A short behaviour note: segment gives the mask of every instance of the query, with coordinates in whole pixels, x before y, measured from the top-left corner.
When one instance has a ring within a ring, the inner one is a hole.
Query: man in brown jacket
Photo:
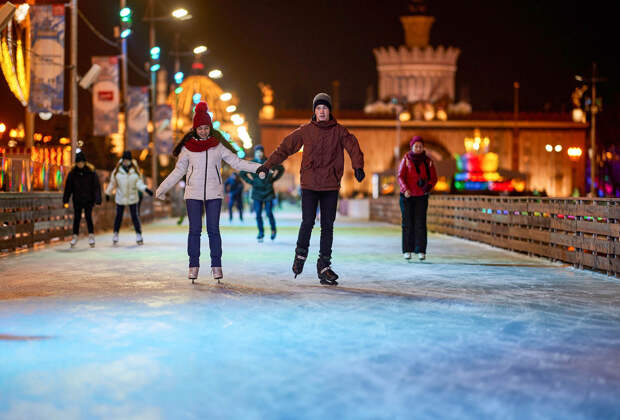
[[[313,116],[310,122],[301,126],[286,137],[269,158],[256,172],[266,174],[270,168],[281,163],[289,156],[297,152],[303,147],[303,154],[300,173],[302,193],[302,221],[299,232],[294,262],[292,269],[296,276],[301,273],[307,257],[311,234],[315,221],[318,206],[320,206],[321,220],[320,254],[317,263],[317,273],[322,285],[337,285],[338,276],[330,267],[333,238],[333,225],[336,217],[338,194],[344,169],[344,149],[349,153],[357,181],[361,182],[365,176],[363,169],[364,159],[357,139],[344,127],[337,122],[331,114],[332,105],[330,96],[324,93],[318,93],[313,100]]]

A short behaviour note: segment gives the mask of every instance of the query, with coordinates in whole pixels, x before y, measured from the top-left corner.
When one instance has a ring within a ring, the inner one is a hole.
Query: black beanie
[[[132,156],[130,151],[124,151],[122,155],[122,159],[125,159],[132,160]]]
[[[87,161],[85,156],[83,152],[83,151],[80,150],[80,151],[76,153],[75,158],[75,162],[85,162]]]
[[[313,102],[313,113],[314,111],[318,105],[324,105],[328,107],[331,113],[332,109],[332,103],[331,98],[328,94],[324,93],[319,93],[314,97]]]

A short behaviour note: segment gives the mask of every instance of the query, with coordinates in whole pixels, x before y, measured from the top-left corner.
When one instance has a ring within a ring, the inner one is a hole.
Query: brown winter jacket
[[[269,169],[283,162],[289,156],[297,152],[303,147],[303,152],[300,175],[302,188],[317,191],[339,190],[344,168],[344,149],[346,149],[351,159],[353,169],[364,168],[364,158],[357,139],[344,127],[333,119],[328,121],[312,121],[301,126],[286,137],[264,164]]]

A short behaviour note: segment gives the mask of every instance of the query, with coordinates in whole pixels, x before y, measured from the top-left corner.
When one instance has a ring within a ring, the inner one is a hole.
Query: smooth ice
[[[121,231],[120,247],[111,247],[111,235],[97,235],[97,247],[91,250],[84,239],[71,251],[66,243],[0,259],[0,419],[52,419],[99,418],[103,419],[218,418],[264,419],[489,418],[620,418],[620,282],[616,279],[450,237],[431,234],[427,262],[405,262],[400,255],[400,228],[391,225],[340,220],[336,222],[333,268],[341,275],[341,287],[330,288],[319,286],[314,265],[318,249],[318,222],[313,237],[310,257],[303,274],[294,281],[290,271],[298,223],[293,215],[281,215],[277,241],[257,244],[253,220],[230,225],[222,216],[225,284],[217,286],[208,277],[208,249],[204,233],[200,283],[192,286],[186,278],[186,225],[179,227],[171,219],[145,226],[145,246],[136,247],[132,231]]]

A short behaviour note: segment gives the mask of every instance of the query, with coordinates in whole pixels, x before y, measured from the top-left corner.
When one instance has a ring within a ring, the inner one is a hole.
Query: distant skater
[[[94,227],[92,217],[93,206],[101,204],[101,187],[98,176],[93,165],[87,162],[84,153],[80,150],[76,155],[75,159],[76,163],[67,176],[63,197],[63,202],[66,208],[71,197],[73,198],[74,215],[73,226],[73,235],[70,244],[72,248],[77,244],[82,214],[84,212],[87,228],[89,235],[88,242],[91,247],[95,247]]]
[[[419,136],[414,136],[410,142],[410,150],[401,161],[398,172],[398,182],[401,190],[400,197],[400,204],[402,219],[402,250],[404,258],[408,260],[412,258],[412,253],[417,254],[420,261],[425,260],[427,248],[427,224],[426,220],[429,194],[437,182],[437,176],[434,163],[425,153],[423,139]]]
[[[225,182],[225,190],[228,195],[229,222],[232,222],[233,218],[233,208],[237,207],[239,214],[239,218],[242,223],[243,221],[243,192],[244,188],[243,183],[240,178],[238,173],[233,172]]]
[[[270,224],[271,232],[270,239],[274,240],[277,234],[275,218],[273,212],[273,204],[275,197],[273,183],[280,179],[284,173],[284,167],[276,164],[265,178],[261,178],[254,174],[246,172],[241,172],[240,175],[243,180],[252,186],[252,192],[251,197],[253,201],[253,208],[256,218],[258,231],[257,240],[263,243],[264,233],[264,228],[262,214],[262,210],[264,209]],[[264,155],[264,149],[262,145],[257,145],[254,149],[254,157],[253,161],[262,164],[266,162]]]
[[[110,201],[110,197],[115,191],[116,214],[113,231],[113,244],[116,245],[119,240],[119,233],[122,222],[125,207],[129,207],[130,212],[133,224],[136,234],[136,243],[143,246],[143,239],[138,209],[139,197],[138,191],[145,192],[152,196],[153,192],[147,188],[143,181],[141,172],[136,160],[132,159],[131,151],[125,151],[112,173],[110,177],[110,182],[106,190],[106,200]]]

